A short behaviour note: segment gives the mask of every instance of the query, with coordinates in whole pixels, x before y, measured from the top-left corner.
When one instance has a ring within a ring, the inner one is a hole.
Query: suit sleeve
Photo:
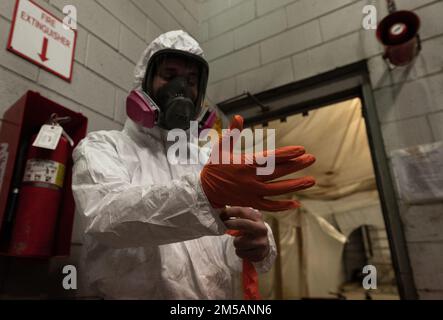
[[[111,142],[102,139],[86,138],[76,149],[74,153],[73,183],[72,187],[76,204],[85,221],[85,233],[94,238],[99,242],[110,247],[121,248],[160,245],[194,239],[204,236],[224,234],[226,228],[220,219],[216,210],[211,207],[200,185],[199,173],[188,174],[177,180],[165,181],[160,184],[132,185],[127,170]]]

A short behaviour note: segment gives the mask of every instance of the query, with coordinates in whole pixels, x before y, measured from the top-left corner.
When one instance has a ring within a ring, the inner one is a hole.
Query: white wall
[[[399,9],[413,10],[421,17],[422,27],[420,33],[423,43],[423,50],[411,68],[401,68],[389,73],[382,58],[382,48],[376,40],[375,32],[363,30],[361,26],[363,5],[375,3],[380,19],[387,13],[384,0],[245,0],[231,1],[205,0],[201,6],[201,21],[202,35],[206,36],[204,44],[211,65],[211,83],[208,91],[212,100],[218,102],[241,93],[246,89],[254,93],[313,76],[364,59],[368,59],[372,85],[387,153],[396,149],[419,144],[443,140],[443,5],[443,1],[427,0],[395,0]],[[416,286],[422,298],[443,298],[443,205],[406,206],[400,203],[402,217]]]

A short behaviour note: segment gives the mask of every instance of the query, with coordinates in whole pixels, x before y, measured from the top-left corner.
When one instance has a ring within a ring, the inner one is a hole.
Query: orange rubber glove
[[[252,262],[246,259],[242,259],[242,283],[244,300],[259,300],[261,299],[259,291],[258,274]],[[227,230],[225,233],[235,237],[242,234],[237,230]]]
[[[299,202],[294,200],[283,200],[275,201],[263,198],[265,197],[285,194],[305,189],[313,186],[316,180],[312,177],[307,177],[271,182],[270,181],[298,171],[307,167],[315,162],[315,157],[309,154],[305,154],[305,148],[298,146],[291,146],[269,151],[265,151],[261,154],[241,154],[242,164],[234,164],[233,157],[233,151],[234,137],[226,135],[219,139],[218,143],[214,145],[210,160],[203,168],[200,175],[201,185],[209,201],[214,208],[221,208],[227,205],[231,206],[252,207],[259,210],[274,211],[282,211],[300,207]],[[275,171],[270,175],[257,175],[256,171],[259,166],[255,160],[252,164],[246,164],[245,159],[254,159],[271,155],[275,155]],[[243,130],[243,117],[236,115],[231,123],[230,130],[236,129]],[[223,139],[231,139],[231,150],[222,150]],[[230,164],[222,164],[221,157],[231,159]],[[218,153],[213,151],[218,147]],[[217,158],[213,157],[215,153]]]

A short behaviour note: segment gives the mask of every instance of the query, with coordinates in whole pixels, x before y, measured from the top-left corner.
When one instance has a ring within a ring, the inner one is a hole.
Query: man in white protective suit
[[[253,202],[239,202],[227,195],[215,201],[219,183],[203,184],[201,176],[203,164],[172,164],[168,161],[167,152],[172,143],[167,140],[169,130],[179,128],[185,130],[189,129],[189,121],[197,119],[203,103],[208,77],[208,67],[199,44],[184,31],[172,31],[159,36],[147,47],[135,69],[135,89],[149,95],[159,108],[159,116],[151,129],[128,117],[122,131],[100,131],[89,133],[74,150],[73,189],[76,206],[85,227],[84,255],[82,272],[86,273],[86,283],[95,294],[106,299],[230,299],[239,297],[234,285],[234,279],[242,270],[242,258],[250,260],[258,272],[267,272],[271,267],[276,256],[276,248],[271,230],[257,209],[269,209],[255,206]],[[312,158],[303,155],[298,158],[297,170],[307,166],[313,162]],[[239,230],[248,236],[234,237],[224,234],[228,228]],[[246,189],[242,181],[233,180],[232,184]],[[230,188],[220,183],[225,193]],[[305,183],[300,189],[312,186]],[[285,174],[291,169],[286,165]],[[212,181],[208,175],[205,181]]]

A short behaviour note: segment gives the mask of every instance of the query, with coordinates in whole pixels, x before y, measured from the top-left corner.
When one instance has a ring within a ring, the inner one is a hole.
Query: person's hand
[[[271,200],[264,197],[286,194],[312,187],[315,183],[315,179],[309,176],[295,179],[272,181],[310,166],[315,162],[315,156],[305,153],[305,149],[300,146],[290,146],[272,150],[267,150],[261,153],[249,154],[241,154],[241,164],[236,164],[233,160],[234,156],[232,146],[239,135],[232,136],[228,134],[220,138],[219,142],[214,145],[209,162],[203,168],[200,175],[201,186],[209,201],[214,208],[222,208],[227,206],[253,207],[257,209],[269,211],[282,211],[300,207],[299,201],[291,200]],[[275,168],[272,174],[266,175],[257,175],[257,170],[260,166],[257,160],[271,156],[275,158]],[[235,129],[241,131],[243,127],[243,117],[235,116],[230,127],[231,131]],[[224,149],[227,139],[232,139],[231,148]],[[222,163],[222,159],[229,159],[229,163]],[[247,163],[246,159],[252,160]]]
[[[267,234],[268,230],[264,222],[262,213],[257,210],[251,208],[237,207],[229,207],[222,210],[222,212],[220,216],[228,229],[228,234],[235,236],[234,242],[233,243],[236,250],[236,255],[243,259],[246,259],[252,262],[257,262],[261,261],[269,254],[270,246]]]

